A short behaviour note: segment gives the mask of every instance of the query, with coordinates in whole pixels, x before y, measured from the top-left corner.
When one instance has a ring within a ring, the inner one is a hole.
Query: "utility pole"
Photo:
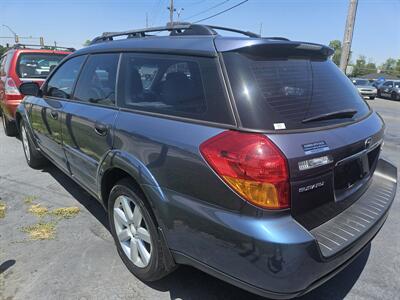
[[[170,5],[166,8],[169,9],[170,17],[170,23],[172,27],[173,25],[173,15],[175,10],[174,7],[174,1],[172,0],[170,0]]]
[[[146,28],[148,28],[148,14],[146,11]]]
[[[259,34],[261,38],[262,35],[262,30],[263,24],[261,21],[260,25]]]
[[[345,29],[343,41],[342,46],[342,50],[340,62],[340,68],[345,74],[348,63],[350,55],[351,46],[355,21],[356,14],[358,2],[358,0],[350,0],[348,12]]]
[[[19,41],[19,37],[16,33],[16,32],[13,31],[8,25],[2,24],[2,26],[8,29],[14,36],[15,43],[17,43],[18,45]]]

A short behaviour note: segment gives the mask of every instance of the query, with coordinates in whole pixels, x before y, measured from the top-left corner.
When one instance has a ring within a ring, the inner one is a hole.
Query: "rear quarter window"
[[[10,66],[12,57],[13,57],[14,52],[9,52],[3,56],[1,60],[0,71],[0,75],[2,76],[6,76],[9,71]]]
[[[184,57],[172,55],[139,54],[135,53],[125,53],[122,57],[118,86],[118,105],[122,107],[147,112],[152,112],[171,116],[175,116],[226,124],[233,124],[233,119],[226,100],[216,62],[213,58],[195,57]]]
[[[278,129],[298,129],[334,125],[359,119],[369,113],[369,108],[360,96],[351,81],[329,59],[301,57],[267,58],[251,56],[232,52],[224,54],[224,58],[239,114],[243,126],[248,128],[264,130],[276,130],[276,124],[280,124]],[[347,109],[358,110],[352,119],[333,119],[309,123],[305,123],[301,121],[314,116]]]

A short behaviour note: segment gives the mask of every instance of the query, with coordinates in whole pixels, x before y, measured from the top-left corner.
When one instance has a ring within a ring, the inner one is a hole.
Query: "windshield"
[[[259,57],[233,52],[223,54],[240,119],[244,127],[253,129],[268,130],[300,129],[314,127],[328,126],[356,120],[368,114],[369,108],[351,82],[334,64],[331,60],[306,57],[287,58]],[[338,117],[303,123],[302,121],[320,115],[337,113],[336,112],[351,110],[357,112],[352,115]]]
[[[361,79],[354,79],[352,80],[353,84],[357,86],[357,85],[362,86],[368,86],[372,84],[367,80]]]
[[[17,65],[17,72],[20,78],[46,78],[52,70],[66,55],[61,54],[43,53],[21,53]]]

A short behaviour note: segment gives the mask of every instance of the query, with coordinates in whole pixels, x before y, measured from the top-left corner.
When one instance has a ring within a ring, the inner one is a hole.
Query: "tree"
[[[400,77],[400,59],[398,59],[396,63],[395,71],[397,76]]]
[[[84,45],[85,47],[90,45],[91,44],[91,40],[88,39],[83,43],[83,47]]]
[[[332,58],[333,62],[338,66],[340,65],[341,51],[342,46],[341,45],[341,41],[339,40],[332,40],[331,42],[330,40],[329,47],[330,47],[335,50],[335,52]]]
[[[0,56],[1,56],[6,52],[7,48],[2,46],[1,44],[0,47]]]
[[[380,67],[381,70],[385,73],[393,75],[400,75],[399,70],[400,72],[400,60],[397,60],[397,61],[393,58],[388,58]]]
[[[364,55],[360,55],[356,61],[355,65],[353,67],[353,76],[360,76],[365,75],[372,72],[368,72],[366,65],[366,59]]]
[[[395,69],[396,65],[396,60],[392,58],[388,58],[382,65],[382,67],[381,65],[382,70],[386,71],[390,72],[388,71],[393,71]]]

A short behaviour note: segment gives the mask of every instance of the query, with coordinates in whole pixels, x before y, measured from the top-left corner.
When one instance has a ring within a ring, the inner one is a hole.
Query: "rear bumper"
[[[21,103],[22,99],[18,100],[6,100],[3,102],[1,102],[1,106],[2,110],[7,116],[7,118],[11,121],[15,120],[16,112],[18,105]]]
[[[274,298],[291,298],[306,293],[329,279],[351,262],[377,233],[387,218],[390,206],[394,198],[397,184],[397,168],[380,158],[370,186],[360,199],[364,204],[370,201],[378,203],[380,193],[386,193],[386,204],[373,221],[355,236],[353,240],[344,236],[349,242],[340,246],[332,250],[328,255],[322,250],[320,234],[331,228],[331,222],[342,221],[345,215],[350,223],[359,205],[358,201],[330,221],[310,231],[307,230],[293,219],[289,213],[275,214],[263,214],[259,216],[247,216],[217,208],[163,188],[164,199],[157,209],[167,241],[177,263],[192,265],[212,275],[256,294]],[[145,193],[151,197],[156,194],[157,188],[145,185]]]

